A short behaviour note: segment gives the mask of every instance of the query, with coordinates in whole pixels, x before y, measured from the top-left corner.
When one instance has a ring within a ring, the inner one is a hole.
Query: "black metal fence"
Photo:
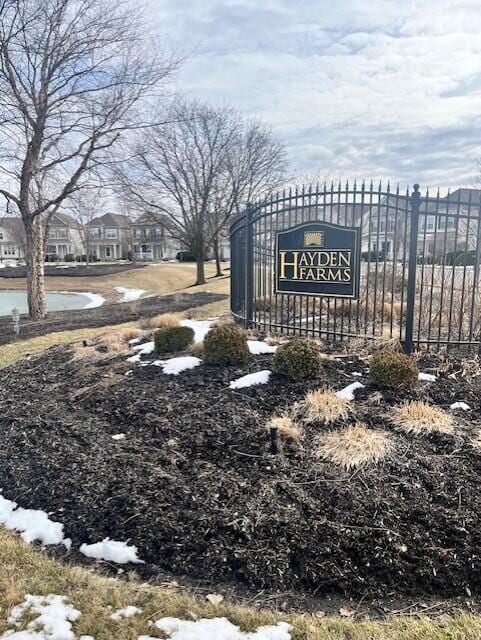
[[[408,353],[414,348],[462,347],[479,351],[481,336],[480,295],[479,287],[481,190],[459,189],[446,195],[421,193],[417,184],[412,192],[374,185],[354,185],[325,186],[279,193],[251,206],[231,223],[231,310],[235,317],[246,325],[266,331],[323,338],[334,341],[358,338],[390,338],[400,340]],[[320,221],[360,229],[361,245],[360,293],[357,300],[290,294],[274,293],[275,241],[277,232],[308,221]]]

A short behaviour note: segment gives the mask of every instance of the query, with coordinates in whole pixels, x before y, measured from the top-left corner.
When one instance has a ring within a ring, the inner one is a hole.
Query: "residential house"
[[[82,225],[69,215],[61,213],[57,213],[50,218],[46,238],[46,260],[51,261],[63,260],[68,259],[73,260],[84,253],[84,240],[82,232]]]
[[[433,198],[421,203],[417,244],[418,254],[430,258],[438,258],[451,252],[475,249],[477,245],[478,221],[480,215],[481,189],[458,189],[448,196],[437,199]],[[380,202],[365,208],[362,215],[362,251],[378,253],[388,260],[400,260],[404,254],[409,241],[409,231],[410,209],[406,196],[393,194],[382,198]]]
[[[127,260],[129,257],[131,246],[131,224],[129,218],[124,215],[112,213],[107,213],[90,221],[87,225],[88,240],[87,241],[89,254],[97,259],[101,261],[106,261],[122,259]]]
[[[21,218],[17,217],[8,217],[0,217],[0,261],[2,262],[10,260],[18,260],[24,258],[24,230]]]
[[[167,222],[156,219],[146,214],[132,222],[132,231],[133,253],[136,259],[142,261],[165,260],[170,260],[175,259],[178,252],[186,249],[179,241],[172,237],[169,232]]]

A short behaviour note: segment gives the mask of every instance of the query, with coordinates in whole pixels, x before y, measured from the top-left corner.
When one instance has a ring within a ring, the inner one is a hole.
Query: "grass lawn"
[[[115,291],[115,287],[120,287],[146,290],[146,295],[153,294],[164,294],[190,287],[195,280],[195,264],[189,263],[176,264],[170,263],[164,263],[146,266],[142,269],[135,269],[111,275],[90,277],[46,277],[47,291],[65,291],[90,292],[102,295],[108,300],[117,300],[120,296]],[[26,280],[23,278],[0,278],[0,290],[26,290]],[[215,272],[215,266],[210,263],[206,263],[206,277],[211,278]],[[207,289],[214,290],[215,280],[210,280]]]
[[[26,594],[45,595],[52,593],[65,596],[82,614],[74,626],[77,637],[83,634],[90,634],[97,640],[111,640],[116,637],[125,640],[136,640],[141,634],[156,634],[148,626],[148,622],[167,616],[183,618],[225,616],[246,631],[284,619],[293,625],[293,640],[474,640],[481,638],[481,619],[465,614],[441,621],[411,619],[404,617],[394,618],[382,623],[366,621],[348,621],[332,618],[323,619],[309,615],[282,615],[253,608],[226,603],[214,606],[206,602],[203,597],[190,594],[174,586],[154,587],[137,582],[134,575],[127,581],[101,577],[83,568],[65,566],[48,558],[35,548],[24,544],[14,535],[0,529],[0,608],[0,634],[8,628],[5,622],[9,609],[21,602]],[[111,612],[131,604],[142,609],[142,614],[117,622],[110,618]]]

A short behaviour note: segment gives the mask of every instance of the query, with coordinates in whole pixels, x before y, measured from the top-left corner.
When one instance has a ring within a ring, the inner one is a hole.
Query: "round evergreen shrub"
[[[154,333],[154,339],[155,349],[157,353],[171,353],[185,350],[187,347],[193,343],[195,333],[193,329],[189,327],[179,326],[172,326],[160,329]]]
[[[318,348],[311,342],[307,340],[295,339],[279,346],[274,356],[272,367],[274,372],[289,376],[295,379],[302,379],[315,378],[320,374],[321,365]]]
[[[392,350],[386,350],[375,354],[372,359],[370,366],[370,376],[373,382],[382,387],[390,388],[413,389],[417,383],[418,377],[418,368],[415,359],[400,352]]]
[[[249,357],[249,352],[247,340],[247,333],[241,328],[233,324],[225,324],[212,327],[204,339],[204,361],[209,364],[218,365],[232,365],[246,363]]]

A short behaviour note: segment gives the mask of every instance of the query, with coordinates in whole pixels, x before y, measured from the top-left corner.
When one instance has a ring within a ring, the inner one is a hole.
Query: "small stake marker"
[[[270,453],[274,455],[278,454],[278,431],[277,427],[270,427]]]

